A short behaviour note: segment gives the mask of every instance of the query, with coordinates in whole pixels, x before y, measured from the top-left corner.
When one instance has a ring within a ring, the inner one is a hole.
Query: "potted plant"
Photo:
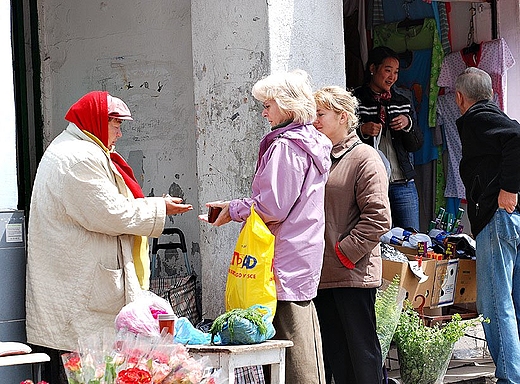
[[[465,330],[483,321],[490,322],[480,315],[474,319],[463,321],[460,314],[453,315],[450,321],[443,325],[439,324],[430,327],[426,326],[409,301],[405,301],[404,309],[400,317],[399,323],[393,337],[397,350],[400,367],[400,376],[404,384],[441,384],[446,373],[451,357],[454,345],[464,334]]]

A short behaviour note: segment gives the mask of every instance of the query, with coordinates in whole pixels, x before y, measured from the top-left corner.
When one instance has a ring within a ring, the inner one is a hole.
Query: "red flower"
[[[28,380],[23,381],[19,384],[34,384],[34,382],[33,381],[28,379]],[[38,382],[38,384],[49,384],[49,383],[45,381],[42,381]]]
[[[146,384],[151,383],[152,378],[150,373],[148,371],[134,367],[119,372],[117,378],[117,384]]]
[[[64,367],[72,372],[80,371],[81,369],[81,361],[80,356],[72,356],[65,364],[64,362]]]

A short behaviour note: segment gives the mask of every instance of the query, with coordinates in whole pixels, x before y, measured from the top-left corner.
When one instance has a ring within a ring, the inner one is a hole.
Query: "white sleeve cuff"
[[[403,129],[401,129],[405,132],[409,132],[411,129],[413,125],[413,122],[410,116],[408,115],[406,115],[408,119],[409,123],[407,127]]]

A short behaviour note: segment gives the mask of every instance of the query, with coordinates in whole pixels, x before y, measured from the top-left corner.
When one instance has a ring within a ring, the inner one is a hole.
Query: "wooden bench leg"
[[[285,348],[281,348],[280,351],[280,356],[279,363],[275,363],[271,364],[271,381],[270,379],[271,384],[285,384]]]
[[[220,369],[222,369],[222,372],[228,374],[228,380],[229,384],[235,384],[235,367],[232,361],[231,355],[227,354],[221,354],[220,357]]]

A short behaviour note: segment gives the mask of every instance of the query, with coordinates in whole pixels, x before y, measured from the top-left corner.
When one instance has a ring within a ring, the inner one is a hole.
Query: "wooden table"
[[[235,368],[262,365],[271,365],[271,384],[285,384],[285,349],[289,347],[293,346],[293,342],[288,340],[269,340],[259,344],[243,345],[187,345],[188,350],[193,357],[197,359],[205,356],[209,357],[210,363],[213,368],[222,369],[224,374],[228,375],[230,384],[235,384]]]

